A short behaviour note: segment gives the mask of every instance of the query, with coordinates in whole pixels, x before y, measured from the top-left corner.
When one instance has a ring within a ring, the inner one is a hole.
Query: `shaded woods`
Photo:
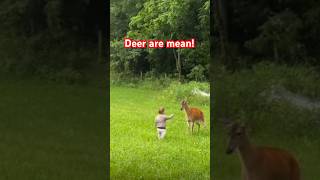
[[[103,41],[106,41],[106,32],[107,32],[104,12],[106,7],[102,1],[84,0],[77,1],[49,0],[31,0],[13,1],[5,0],[0,2],[0,39],[0,69],[1,71],[35,75],[54,80],[63,80],[72,81],[81,79],[85,76],[86,72],[105,60],[101,59],[106,52],[103,48]]]
[[[231,69],[238,69],[242,67],[247,67],[263,60],[276,63],[292,65],[295,64],[307,64],[319,66],[320,46],[319,42],[320,32],[320,2],[312,0],[303,1],[301,0],[287,1],[272,1],[266,0],[260,1],[244,0],[246,1],[226,0],[214,0],[213,11],[214,9],[213,28],[214,42],[212,43],[215,49],[213,57],[220,57],[218,61]]]

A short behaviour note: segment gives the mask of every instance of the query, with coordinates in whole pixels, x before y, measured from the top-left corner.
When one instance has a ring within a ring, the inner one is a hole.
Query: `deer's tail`
[[[207,127],[204,117],[204,115],[202,111],[201,113],[202,123],[205,129]]]

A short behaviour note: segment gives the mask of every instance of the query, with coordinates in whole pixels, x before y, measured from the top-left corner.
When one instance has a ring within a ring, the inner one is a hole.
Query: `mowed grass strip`
[[[145,89],[121,87],[111,87],[111,113],[110,142],[111,158],[110,162],[111,174],[111,179],[210,179],[210,120],[209,107],[201,106],[190,104],[203,110],[207,124],[206,130],[201,127],[199,134],[197,132],[197,126],[195,126],[195,132],[192,136],[188,131],[184,111],[180,111],[180,102],[172,103],[172,101],[164,102],[159,102],[157,97],[161,92]],[[175,116],[174,119],[167,122],[167,133],[165,139],[160,142],[157,138],[156,130],[154,126],[154,119],[160,106],[164,106],[168,115],[174,112]]]

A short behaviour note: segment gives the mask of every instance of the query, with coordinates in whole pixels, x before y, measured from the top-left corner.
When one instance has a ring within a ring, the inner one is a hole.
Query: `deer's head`
[[[246,134],[246,130],[244,125],[237,122],[229,122],[227,125],[229,129],[229,142],[227,148],[226,153],[229,154],[233,153],[241,144],[242,143],[244,138]]]
[[[181,103],[181,111],[187,107],[187,101],[186,100],[182,100]]]

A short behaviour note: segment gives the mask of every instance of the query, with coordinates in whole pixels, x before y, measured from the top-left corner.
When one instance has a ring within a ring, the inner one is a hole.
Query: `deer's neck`
[[[185,106],[184,109],[185,110],[188,117],[190,116],[190,110],[189,106]]]
[[[189,108],[187,104],[184,108],[187,115],[189,115],[190,108]]]
[[[241,160],[243,165],[247,172],[250,170],[248,169],[254,168],[253,166],[255,159],[255,146],[251,144],[249,139],[247,135],[244,135],[244,136],[241,143],[238,148],[240,157]]]

